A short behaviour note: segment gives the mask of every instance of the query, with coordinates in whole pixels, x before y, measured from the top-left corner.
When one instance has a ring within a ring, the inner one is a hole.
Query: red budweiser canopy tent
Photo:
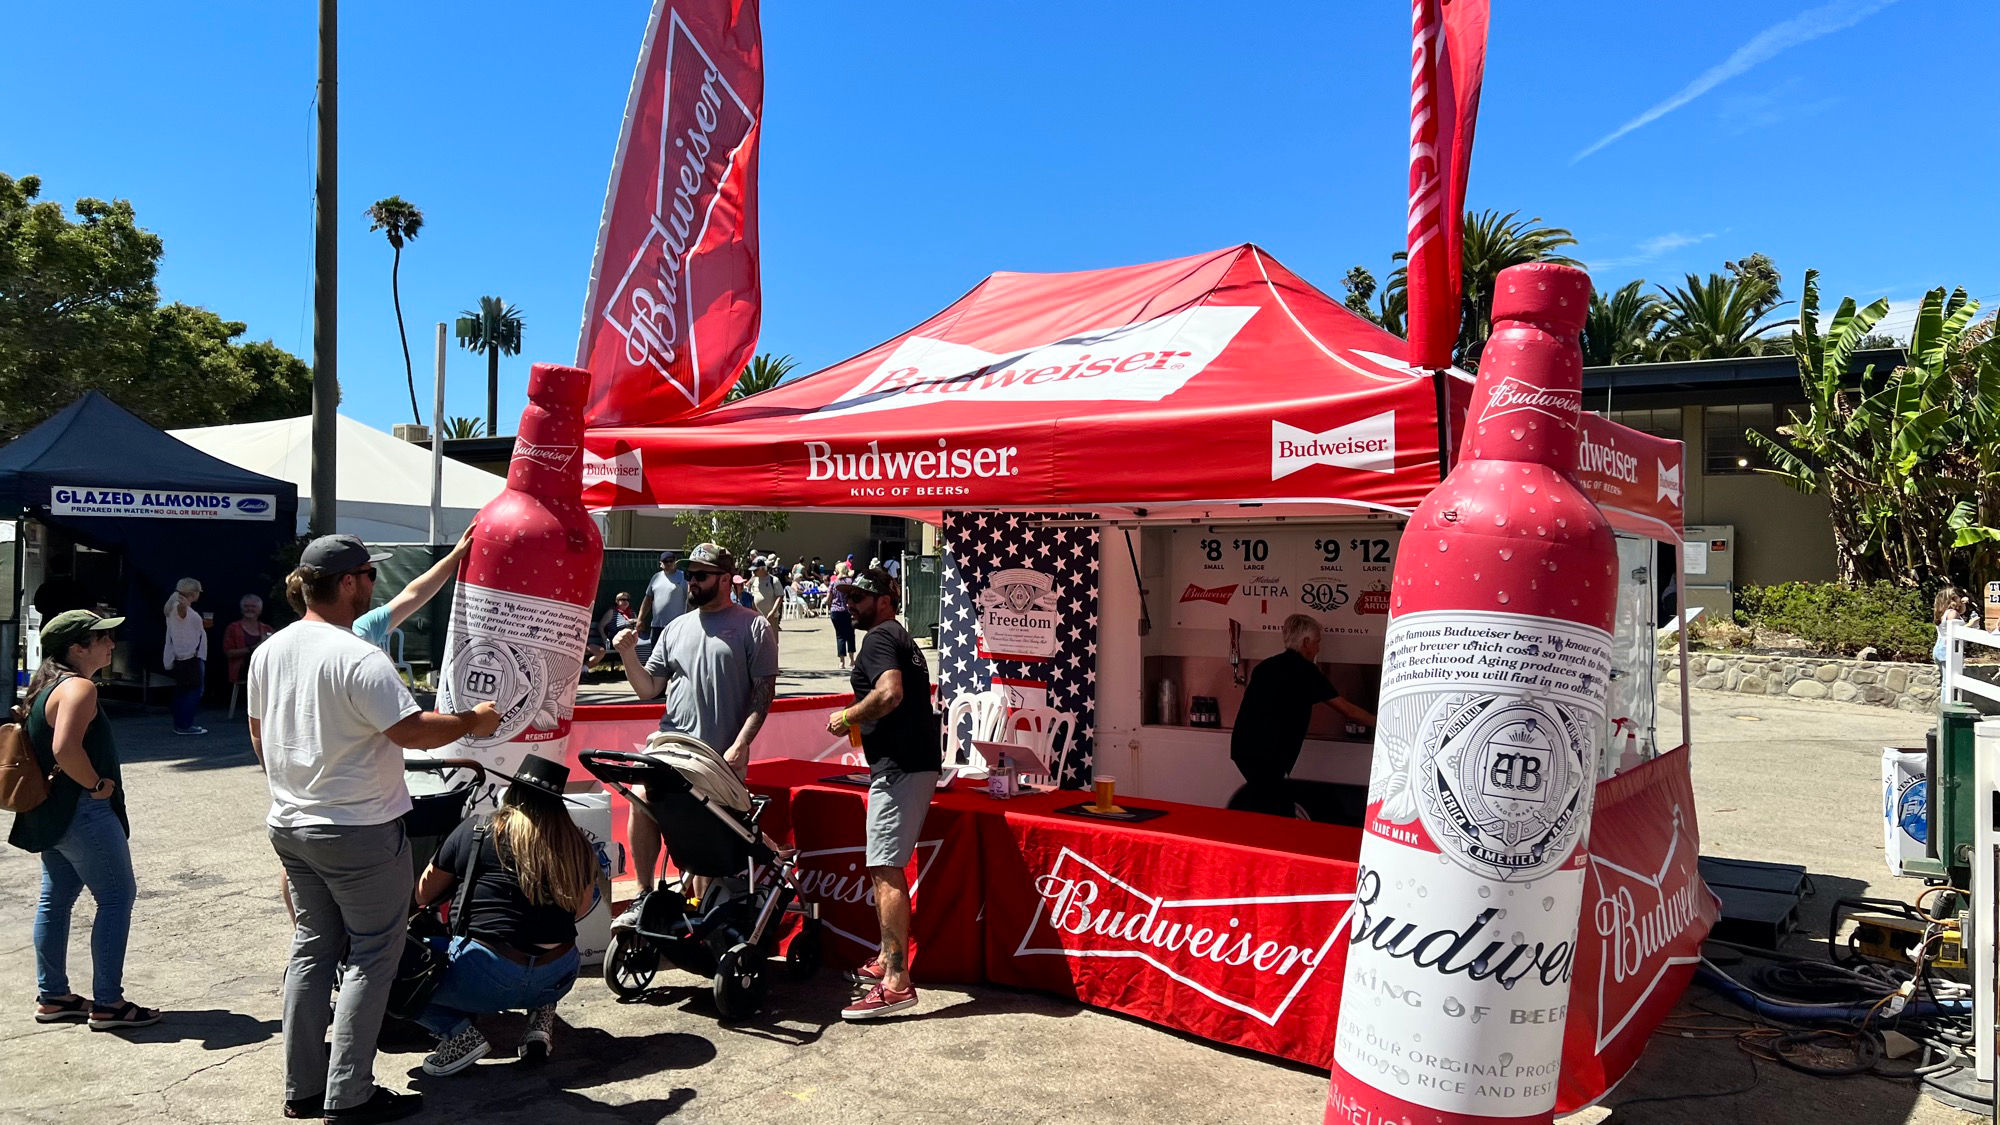
[[[1407,342],[1358,317],[1252,244],[1146,265],[1064,274],[996,273],[926,322],[830,368],[671,425],[591,429],[586,436],[586,502],[593,508],[807,508],[899,513],[933,520],[946,509],[1090,510],[1103,516],[1204,517],[1254,506],[1258,515],[1326,514],[1329,505],[1408,512],[1440,480],[1443,442],[1437,381],[1406,363]],[[1617,525],[1656,538],[1678,540],[1680,524],[1679,446],[1586,415],[1577,474]],[[1455,371],[1443,383],[1454,428],[1463,416],[1471,379]]]
[[[947,508],[1022,508],[1189,515],[1225,507],[1345,504],[1392,510],[1411,509],[1440,478],[1438,393],[1431,376],[1404,363],[1405,342],[1353,314],[1252,244],[1170,261],[1070,274],[995,273],[933,318],[847,361],[680,423],[660,427],[591,429],[585,500],[594,508],[803,507],[931,514]],[[1447,379],[1460,416],[1470,383]]]

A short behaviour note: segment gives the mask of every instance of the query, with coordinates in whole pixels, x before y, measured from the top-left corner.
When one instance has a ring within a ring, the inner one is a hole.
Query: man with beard
[[[285,1116],[345,1122],[388,1121],[420,1110],[421,1095],[395,1093],[374,1084],[372,1069],[380,1026],[401,956],[415,875],[401,817],[413,807],[404,780],[403,749],[432,749],[497,731],[501,718],[491,702],[454,715],[420,711],[386,654],[353,633],[354,620],[370,606],[380,554],[349,534],[315,538],[287,580],[288,597],[305,606],[304,618],[258,646],[250,658],[246,704],[252,748],[266,771],[270,794],[269,837],[289,876],[297,924],[283,996]],[[337,1006],[328,1012],[335,976],[345,960]]]
[[[690,611],[674,619],[657,638],[643,666],[636,657],[637,630],[626,629],[613,640],[628,680],[640,701],[667,697],[660,730],[691,735],[719,752],[740,777],[748,770],[749,750],[775,697],[778,668],[778,637],[764,616],[733,601],[728,585],[735,572],[733,556],[721,546],[703,542],[690,551],[684,565]],[[640,896],[612,925],[636,929],[645,897],[653,889],[662,841],[659,826],[635,804],[628,812],[628,835]]]
[[[893,579],[878,567],[837,583],[856,625],[866,631],[853,665],[851,681],[857,703],[828,717],[827,730],[837,736],[858,725],[871,778],[866,815],[866,862],[875,897],[880,933],[880,954],[850,976],[868,990],[841,1012],[847,1020],[879,1019],[908,1011],[918,1004],[907,963],[911,908],[906,872],[941,770],[940,732],[932,706],[928,665],[904,626],[896,620],[897,603]]]

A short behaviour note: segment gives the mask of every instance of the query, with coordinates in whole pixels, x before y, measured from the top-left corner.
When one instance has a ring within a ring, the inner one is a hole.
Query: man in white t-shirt
[[[412,807],[403,774],[403,749],[431,749],[496,731],[500,717],[490,702],[453,715],[420,710],[385,654],[352,632],[355,619],[370,606],[378,563],[389,555],[373,553],[355,536],[333,534],[309,543],[287,583],[289,596],[306,607],[303,618],[259,646],[250,659],[247,694],[251,747],[266,770],[271,799],[267,831],[291,884],[297,924],[284,989],[285,1115],[385,1122],[420,1110],[421,1095],[397,1094],[374,1085],[372,1067],[380,1026],[402,951],[415,874],[400,817]],[[345,960],[338,1005],[328,1013],[336,972]]]

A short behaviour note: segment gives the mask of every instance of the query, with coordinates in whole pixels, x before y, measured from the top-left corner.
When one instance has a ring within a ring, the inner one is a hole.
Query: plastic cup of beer
[[[1115,808],[1115,776],[1098,772],[1093,778],[1094,796],[1094,809],[1100,812],[1108,812]]]

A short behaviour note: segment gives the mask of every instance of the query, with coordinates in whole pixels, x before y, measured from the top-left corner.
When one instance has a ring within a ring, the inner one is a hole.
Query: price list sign
[[[1318,620],[1324,631],[1323,659],[1356,663],[1378,663],[1389,607],[1388,588],[1399,536],[1393,527],[1369,524],[1344,527],[1298,528],[1183,528],[1172,531],[1168,573],[1175,628],[1227,630],[1232,619],[1248,632],[1278,633],[1288,615],[1302,612]]]

